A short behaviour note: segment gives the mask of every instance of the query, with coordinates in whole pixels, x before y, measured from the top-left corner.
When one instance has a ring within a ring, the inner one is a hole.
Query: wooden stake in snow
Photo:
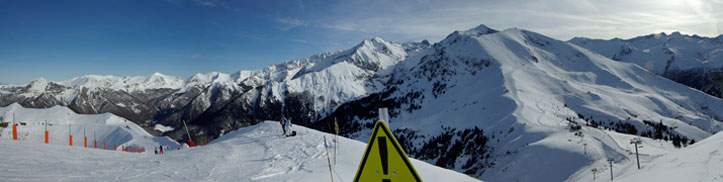
[[[338,138],[339,128],[338,123],[336,117],[334,122],[335,128],[334,145],[334,165],[336,165],[336,159],[338,147],[338,142],[339,144]]]
[[[608,161],[610,165],[611,180],[612,182],[613,180],[613,171],[612,162],[615,160],[611,159],[608,159]]]
[[[330,172],[331,182],[333,182],[333,174],[332,170],[330,157],[329,155],[328,146],[326,141],[326,137],[324,135],[324,144],[327,156],[328,164]]]

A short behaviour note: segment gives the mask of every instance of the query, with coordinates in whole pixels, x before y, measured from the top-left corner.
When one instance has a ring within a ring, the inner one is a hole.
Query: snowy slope
[[[387,90],[343,105],[331,116],[350,122],[345,125],[346,134],[364,142],[365,136],[356,134],[368,132],[377,107],[390,107],[391,129],[403,131],[411,155],[436,165],[456,170],[484,180],[495,181],[585,181],[590,179],[578,177],[609,157],[629,159],[629,148],[622,147],[632,136],[613,137],[607,130],[622,130],[619,124],[635,128],[634,135],[641,135],[645,132],[654,132],[653,124],[662,123],[667,130],[662,135],[667,137],[682,136],[699,141],[722,129],[718,110],[723,109],[723,101],[656,75],[635,64],[617,62],[580,47],[526,30],[510,29],[498,32],[482,25],[469,30],[455,32],[430,48],[408,58],[395,67],[394,75]],[[483,130],[487,140],[472,141],[467,134],[476,132],[477,128]],[[660,151],[678,150],[668,142],[660,142]],[[576,137],[570,126],[582,125],[581,131],[585,137]],[[630,166],[630,160],[618,159],[617,165]],[[473,153],[465,143],[479,143]]]
[[[620,170],[621,175],[618,175],[615,181],[631,181],[629,182],[642,181],[677,182],[677,181],[700,182],[723,181],[723,172],[719,169],[723,168],[723,133],[718,133],[706,139],[687,148],[676,152],[672,152],[664,156],[659,157],[651,161],[647,164],[643,166],[641,170],[634,169]]]
[[[299,136],[288,138],[281,136],[281,129],[276,121],[268,121],[232,132],[206,146],[180,150],[172,150],[163,155],[125,153],[22,142],[15,142],[4,139],[0,141],[0,152],[3,156],[0,168],[8,172],[0,173],[0,179],[10,181],[182,181],[331,181],[322,137],[326,136],[329,141],[333,136],[299,126],[292,126]],[[334,181],[352,181],[366,146],[360,142],[340,137],[339,148],[336,164],[332,167],[335,172]],[[410,160],[424,181],[451,181],[460,182],[477,180],[455,172],[415,160]]]
[[[40,109],[24,108],[18,104],[14,104],[4,107],[0,107],[0,121],[13,123],[13,115],[17,124],[18,122],[18,140],[24,143],[35,143],[39,144],[44,143],[45,122],[47,121],[49,134],[49,144],[69,146],[69,132],[73,132],[73,147],[84,147],[84,136],[86,136],[88,141],[88,147],[94,147],[94,139],[98,141],[98,147],[102,148],[104,141],[108,148],[112,149],[114,145],[117,145],[119,151],[121,145],[125,146],[134,145],[145,148],[147,150],[160,145],[175,147],[180,147],[178,143],[167,137],[154,137],[134,123],[122,118],[109,113],[80,115],[75,113],[66,107],[59,106],[55,106],[51,108]],[[0,128],[0,140],[12,140],[12,130],[9,126],[8,128]]]

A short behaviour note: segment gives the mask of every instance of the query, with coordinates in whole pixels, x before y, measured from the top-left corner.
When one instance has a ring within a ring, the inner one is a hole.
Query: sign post
[[[420,182],[422,181],[404,151],[387,126],[385,122],[380,120],[376,122],[371,136],[357,172],[354,179],[355,182],[364,181],[380,181],[384,182],[399,181],[413,181]]]

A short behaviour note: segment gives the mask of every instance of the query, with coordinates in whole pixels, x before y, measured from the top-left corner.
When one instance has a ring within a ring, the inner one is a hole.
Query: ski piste
[[[102,181],[106,180],[117,181],[329,181],[329,163],[324,145],[323,138],[330,138],[334,135],[296,125],[295,130],[299,134],[295,137],[283,137],[278,134],[283,132],[277,121],[267,121],[231,132],[206,145],[178,150],[172,149],[161,155],[151,153],[129,153],[53,144],[45,144],[41,141],[12,141],[5,138],[0,139],[0,153],[4,155],[0,168],[14,171],[0,174],[0,179],[11,181]],[[352,181],[365,147],[365,143],[342,137],[338,137],[340,152],[336,163],[331,165],[335,181]],[[420,173],[422,178],[429,181],[441,181],[448,180],[465,182],[480,181],[466,175],[412,159],[410,161]]]

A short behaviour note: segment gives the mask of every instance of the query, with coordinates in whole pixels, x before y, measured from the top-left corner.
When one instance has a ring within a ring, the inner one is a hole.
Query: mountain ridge
[[[194,75],[199,84],[182,91],[178,89],[158,89],[141,92],[80,90],[81,99],[73,99],[69,107],[85,112],[119,112],[131,116],[146,114],[145,118],[137,119],[142,126],[165,125],[176,129],[157,133],[187,142],[181,123],[186,121],[193,138],[205,137],[216,138],[236,129],[256,124],[264,120],[291,117],[294,123],[323,131],[331,131],[330,125],[338,119],[342,135],[361,141],[367,141],[366,135],[376,118],[378,108],[389,108],[390,119],[389,124],[405,151],[412,157],[478,178],[493,181],[551,181],[580,180],[577,175],[609,157],[625,158],[629,155],[619,140],[643,136],[647,142],[660,141],[660,148],[670,150],[690,144],[690,139],[699,141],[722,129],[721,115],[715,111],[723,109],[723,101],[659,76],[644,66],[618,61],[570,42],[560,41],[535,32],[515,28],[499,31],[481,25],[465,31],[455,31],[438,43],[391,43],[379,38],[366,39],[350,49],[314,55],[308,58],[278,63],[256,71],[240,71],[232,74],[214,73]],[[31,98],[22,97],[23,89],[1,87],[1,101],[18,101],[39,107],[65,104],[54,99],[52,92]],[[632,165],[631,161],[618,160],[617,165]],[[560,164],[558,169],[545,168],[546,164]],[[49,85],[52,90],[61,90],[66,87]]]

